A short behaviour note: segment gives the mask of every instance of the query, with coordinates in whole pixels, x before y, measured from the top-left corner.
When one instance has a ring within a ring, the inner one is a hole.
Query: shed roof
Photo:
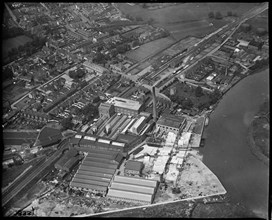
[[[72,182],[76,182],[81,183],[93,185],[103,186],[107,187],[109,184],[109,182],[95,181],[97,180],[86,179],[80,178],[80,177],[76,175],[73,179]]]
[[[125,169],[130,170],[132,170],[140,172],[142,169],[144,165],[143,166],[143,162],[130,160],[126,162]]]
[[[68,160],[64,165],[63,169],[68,170],[68,171],[78,163],[80,158],[78,155],[77,157],[73,157]]]
[[[109,187],[112,189],[122,190],[134,192],[149,194],[154,194],[155,188],[153,187],[149,187],[136,185],[123,183],[116,182],[112,182],[111,186]]]
[[[159,119],[157,122],[157,124],[164,126],[176,128],[180,128],[180,127],[185,121],[186,120],[185,117],[179,116],[180,117],[176,116],[173,116],[169,114],[163,114]]]
[[[92,180],[97,181],[105,182],[109,183],[111,179],[111,178],[102,177],[92,176],[93,175],[79,174],[77,173],[75,176],[75,178],[84,179]]]
[[[89,184],[77,182],[72,182],[71,181],[70,186],[74,187],[83,188],[91,189],[93,190],[104,191],[106,192],[107,191],[107,187],[106,186],[102,186]]]
[[[112,178],[112,174],[107,174],[99,172],[91,171],[90,171],[79,169],[77,172],[77,174],[88,175],[88,176],[99,177]]]
[[[112,174],[112,176],[115,172],[115,169],[109,169],[105,168],[93,167],[85,165],[81,165],[79,169],[82,170],[97,172],[108,174]]]
[[[96,167],[107,168],[112,169],[116,169],[118,165],[116,164],[101,163],[97,162],[89,161],[84,160],[82,164],[88,166]]]
[[[145,178],[136,177],[124,176],[116,175],[114,178],[114,182],[118,182],[123,183],[131,184],[143,186],[156,187],[157,185],[157,181],[153,180],[143,179]]]
[[[109,188],[109,190],[107,196],[110,197],[121,198],[125,198],[129,200],[143,201],[144,202],[152,203],[152,199],[153,195],[149,194],[140,193],[128,191],[115,189]]]

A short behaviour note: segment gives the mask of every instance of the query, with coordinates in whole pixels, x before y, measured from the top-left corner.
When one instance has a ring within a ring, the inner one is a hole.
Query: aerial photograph
[[[65,217],[208,218],[246,218],[271,219],[269,188],[269,136],[270,130],[268,2],[129,2],[2,2],[2,10],[2,183],[2,217]]]

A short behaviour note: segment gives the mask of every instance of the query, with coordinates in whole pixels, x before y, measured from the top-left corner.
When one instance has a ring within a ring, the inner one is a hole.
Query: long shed
[[[120,199],[131,201],[143,202],[148,203],[152,203],[153,199],[153,195],[151,194],[147,194],[135,192],[122,190],[114,189],[110,188],[108,192],[107,196],[111,198]]]
[[[154,180],[150,180],[136,177],[124,176],[116,175],[114,178],[114,182],[117,182],[129,184],[134,184],[142,186],[157,187],[158,182]]]
[[[153,193],[154,195],[155,189],[154,187],[139,186],[139,185],[126,184],[117,182],[113,182],[111,185],[111,189],[125,190],[130,191],[141,193],[150,194],[152,195]]]

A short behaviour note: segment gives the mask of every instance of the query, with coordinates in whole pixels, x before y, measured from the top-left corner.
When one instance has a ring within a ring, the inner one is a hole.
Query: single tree
[[[203,89],[199,86],[198,86],[195,91],[195,95],[198,97],[201,97],[203,94]]]
[[[65,129],[71,129],[73,125],[72,121],[72,117],[68,117],[70,118],[64,118],[61,122],[61,124],[63,128],[63,129],[67,130]]]
[[[208,17],[212,19],[213,18],[215,17],[214,12],[209,12]]]
[[[220,12],[216,12],[215,17],[217,19],[222,19],[223,18],[221,13]]]
[[[137,16],[136,19],[136,21],[143,21],[143,19],[141,17]]]
[[[227,14],[227,16],[232,16],[232,12],[230,11],[228,11]]]

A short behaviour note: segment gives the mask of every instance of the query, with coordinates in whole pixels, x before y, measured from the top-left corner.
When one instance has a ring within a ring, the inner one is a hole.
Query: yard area
[[[183,171],[182,169],[181,174],[178,178],[177,185],[179,186],[182,193],[185,197],[210,196],[214,194],[225,194],[226,192],[225,188],[223,186],[218,179],[200,160],[193,156],[189,154],[184,165],[183,166]]]
[[[32,41],[32,39],[24,35],[20,35],[22,36],[18,36],[7,40],[3,40],[2,43],[2,54],[3,58],[7,57],[8,55],[8,51],[9,51],[13,48],[17,48],[18,46],[23,45],[28,42]]]
[[[239,16],[250,9],[257,5],[259,3],[192,3],[186,3],[178,4],[160,9],[154,10],[145,9],[138,5],[131,5],[122,3],[118,3],[117,6],[124,14],[128,14],[134,17],[141,17],[143,20],[148,21],[153,18],[154,22],[154,25],[163,27],[170,31],[176,39],[180,39],[189,36],[197,36],[204,35],[213,31],[221,26],[223,26],[228,22],[223,19],[221,20],[216,20],[214,26],[209,26],[210,21],[208,18],[208,13],[212,11],[215,12],[219,11],[223,16],[226,16],[227,12],[231,11],[235,13]]]
[[[171,38],[167,37],[168,38],[163,38],[152,41],[142,45],[138,48],[135,50],[127,52],[126,55],[129,59],[139,62],[144,59],[154,54],[155,54],[161,50],[165,49],[175,41]]]

